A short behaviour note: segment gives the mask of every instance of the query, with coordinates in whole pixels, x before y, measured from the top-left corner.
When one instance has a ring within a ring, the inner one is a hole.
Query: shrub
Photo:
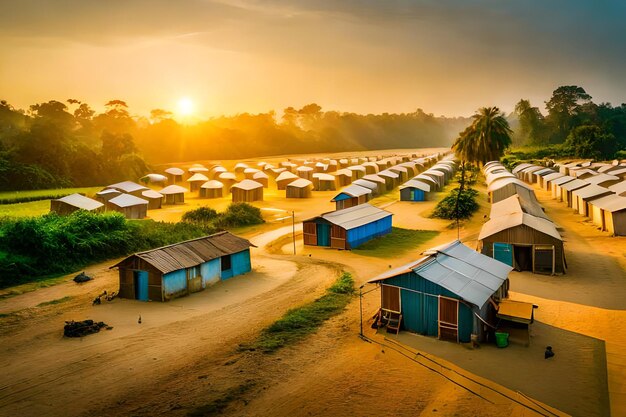
[[[264,222],[260,209],[244,202],[240,202],[238,203],[231,203],[225,212],[221,214],[217,221],[217,225],[224,228],[231,227],[239,227],[260,224]]]
[[[477,211],[479,206],[476,201],[477,191],[472,189],[465,189],[459,194],[459,188],[455,188],[445,197],[439,202],[432,213],[432,217],[453,220],[457,219],[457,198],[458,200],[458,219],[467,219],[471,217],[473,213]]]

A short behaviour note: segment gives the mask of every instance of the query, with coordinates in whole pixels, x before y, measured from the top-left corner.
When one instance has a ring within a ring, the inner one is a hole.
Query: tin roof
[[[112,184],[106,187],[107,188],[117,189],[127,193],[143,190],[147,190],[148,188],[142,185],[135,183],[131,181],[126,181],[118,183]]]
[[[208,189],[220,189],[224,186],[222,182],[215,180],[210,180],[201,185],[200,189],[201,188]]]
[[[119,267],[134,256],[142,259],[160,271],[164,274],[185,268],[193,267],[210,260],[219,258],[222,256],[240,252],[254,245],[247,240],[234,235],[225,231],[219,233],[142,252],[136,253],[109,268]]]
[[[561,184],[561,188],[566,190],[568,191],[572,191],[580,188],[589,186],[590,184],[587,182],[583,180],[578,179],[574,179],[574,180],[567,182],[562,185]]]
[[[300,178],[297,175],[289,171],[283,171],[276,177],[276,181],[280,181],[284,180]]]
[[[244,190],[251,190],[259,188],[263,188],[263,184],[260,183],[256,181],[248,179],[246,179],[242,181],[233,185],[232,188],[236,188]]]
[[[299,178],[288,184],[287,183],[287,187],[304,188],[311,186],[313,186],[312,182],[306,179]]]
[[[419,276],[452,292],[467,301],[479,307],[483,306],[488,300],[502,285],[513,268],[503,263],[474,251],[458,241],[452,242],[424,252],[428,256],[398,268],[393,271],[388,271],[368,281],[369,282],[379,282],[404,273],[412,271]]]
[[[612,191],[606,188],[593,184],[592,184],[582,188],[573,191],[573,194],[581,198],[586,199],[614,193]]]
[[[337,197],[338,196],[342,194],[344,194],[348,195],[352,197],[358,197],[364,195],[371,194],[372,190],[368,188],[358,185],[353,184],[351,185],[346,187],[341,190],[339,194],[334,198],[330,201],[335,201]]]
[[[147,205],[148,201],[144,199],[128,194],[122,194],[109,200],[108,202],[119,207],[129,207],[139,205]]]
[[[606,196],[599,198],[590,202],[591,205],[598,207],[606,211],[611,212],[615,212],[620,211],[626,209],[626,197],[619,196],[615,194],[611,194]]]
[[[142,196],[148,198],[154,199],[159,198],[163,198],[163,195],[160,193],[156,191],[150,189],[142,192]]]
[[[97,209],[104,205],[100,202],[77,193],[75,193],[70,195],[60,198],[54,201],[60,201],[72,206],[89,211]]]
[[[511,177],[505,176],[506,177],[501,177],[494,180],[489,184],[488,188],[488,192],[492,192],[498,190],[511,184],[515,184],[517,186],[528,189],[528,190],[532,190],[532,187],[515,177]]]
[[[165,169],[165,172],[172,175],[183,175],[184,173],[185,172],[181,169],[176,167],[173,167]]]
[[[331,223],[348,230],[385,218],[393,214],[367,203],[366,203],[344,209],[325,213],[315,218],[321,217]],[[308,220],[314,220],[314,218]]]
[[[177,194],[188,192],[188,189],[178,185],[170,185],[160,190],[159,192],[164,195]]]
[[[378,189],[378,185],[374,182],[364,179],[358,179],[352,182],[353,185],[361,186],[362,187],[367,188],[373,191],[377,191]]]
[[[486,222],[481,229],[478,239],[481,240],[507,229],[522,225],[525,225],[540,232],[562,241],[562,239],[555,226],[551,221],[525,213],[515,213],[507,215],[495,217]]]
[[[196,173],[190,177],[187,181],[188,182],[204,182],[208,181],[208,178],[204,175],[200,173]]]
[[[414,178],[409,180],[400,186],[399,189],[409,188],[415,188],[426,192],[430,192],[430,185],[424,182]]]
[[[564,176],[551,180],[552,185],[553,184],[560,185],[571,182],[571,181],[575,180],[575,178],[568,175],[564,175]]]

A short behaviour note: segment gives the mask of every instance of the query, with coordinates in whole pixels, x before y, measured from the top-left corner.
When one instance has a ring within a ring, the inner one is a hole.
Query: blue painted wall
[[[346,200],[354,197],[348,195],[344,193],[340,193],[336,197],[335,196],[333,200],[337,201]]]
[[[350,247],[351,248],[355,248],[364,243],[376,237],[384,235],[391,232],[392,224],[392,216],[390,215],[377,221],[369,223],[347,231],[347,241]]]
[[[221,273],[221,264],[219,258],[201,264],[201,273],[203,281],[203,288],[204,288],[217,282],[219,282]]]
[[[450,298],[459,299],[459,297],[450,291],[411,272],[387,279],[383,283],[403,288],[407,288],[425,293],[423,294],[407,291],[401,291],[401,308],[403,316],[403,327],[407,330],[417,333],[430,336],[438,336],[438,331],[437,327],[438,317],[438,295],[445,296]],[[472,309],[463,303],[459,303],[459,340],[462,342],[469,342],[474,328],[474,318]]]
[[[251,271],[251,266],[250,253],[249,249],[242,251],[231,255],[231,268],[227,270],[221,270],[221,279],[225,280],[226,279]]]
[[[185,268],[180,270],[174,271],[163,275],[163,288],[164,294],[166,299],[171,297],[187,291],[187,276]]]
[[[425,192],[422,190],[417,189],[413,189],[412,191],[413,201],[425,201]]]

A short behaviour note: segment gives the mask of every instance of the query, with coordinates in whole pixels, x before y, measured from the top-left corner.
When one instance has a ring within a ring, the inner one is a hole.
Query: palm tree
[[[505,150],[511,145],[511,135],[512,131],[503,113],[496,107],[484,107],[479,109],[477,113],[472,116],[473,120],[472,124],[463,131],[451,147],[453,149],[460,160],[478,164],[484,164],[489,161],[498,159],[503,155]]]

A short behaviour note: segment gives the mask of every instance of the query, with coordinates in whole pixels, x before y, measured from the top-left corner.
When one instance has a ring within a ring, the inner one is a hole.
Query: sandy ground
[[[580,411],[560,407],[574,415],[607,415],[607,390],[602,388],[602,371],[609,385],[612,416],[624,415],[624,304],[619,301],[626,285],[618,279],[624,272],[624,241],[604,235],[556,203],[546,202],[547,212],[566,231],[569,272],[560,278],[516,273],[511,276],[514,297],[538,303],[534,336],[537,342],[528,349],[517,346],[501,350],[487,346],[476,350],[407,333],[400,336],[412,350],[411,355],[365,325],[365,332],[375,343],[359,340],[359,308],[358,297],[343,314],[328,321],[314,336],[272,355],[238,350],[239,344],[252,340],[262,328],[294,306],[317,298],[343,268],[352,272],[358,285],[380,272],[416,259],[423,249],[457,238],[457,230],[447,222],[426,218],[435,203],[399,203],[389,194],[376,202],[394,214],[394,224],[405,228],[442,230],[441,234],[413,251],[384,259],[349,252],[302,246],[301,239],[296,240],[297,256],[292,256],[291,219],[281,219],[295,210],[296,221],[333,209],[329,201],[334,191],[309,200],[288,200],[270,191],[260,206],[269,222],[264,226],[247,230],[244,235],[260,247],[253,252],[253,272],[221,283],[202,292],[167,303],[146,303],[119,299],[92,308],[91,301],[102,289],[117,289],[117,273],[107,269],[114,261],[86,268],[97,280],[80,286],[71,282],[0,300],[0,406],[0,415],[185,415],[198,407],[224,400],[223,414],[236,416],[299,415],[515,416],[538,415],[518,402],[531,403],[515,390],[530,396],[538,376],[557,386],[540,401],[558,407],[563,403],[586,404]],[[107,322],[115,328],[76,341],[62,338],[63,320],[91,318]],[[453,367],[490,388],[465,381],[455,381],[411,359],[417,350]],[[490,206],[481,200],[481,209],[471,222],[461,224],[460,238],[472,247]],[[536,373],[544,361],[534,359],[548,339],[558,354],[545,375]],[[161,220],[178,220],[184,211],[197,205],[189,203],[158,211]],[[376,309],[378,301],[375,291],[363,299],[366,318]],[[225,208],[229,199],[197,200],[197,204]],[[73,298],[60,304],[44,306],[37,305],[69,295]],[[516,379],[502,377],[519,373],[526,363],[528,369]],[[571,393],[558,390],[568,385],[568,378],[573,378]],[[596,354],[606,347],[606,365]],[[486,363],[504,364],[502,369],[484,367]],[[599,272],[593,267],[595,259],[602,259]]]

